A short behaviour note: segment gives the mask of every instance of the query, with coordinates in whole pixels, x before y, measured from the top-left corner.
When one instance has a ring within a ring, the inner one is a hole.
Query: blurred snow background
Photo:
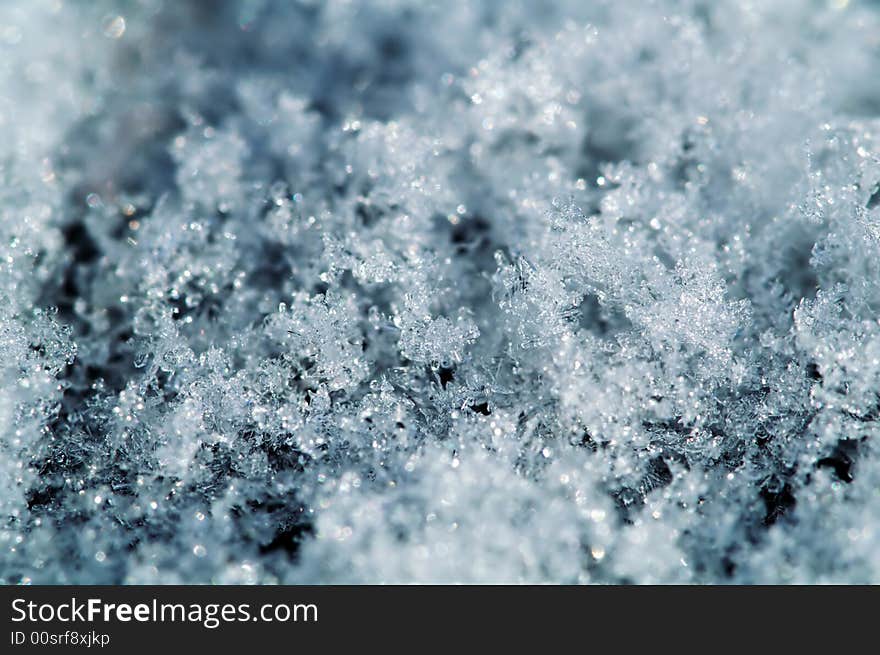
[[[880,7],[855,0],[482,2],[250,0],[240,2],[13,0],[0,3],[0,576],[4,583],[545,582],[880,583]]]

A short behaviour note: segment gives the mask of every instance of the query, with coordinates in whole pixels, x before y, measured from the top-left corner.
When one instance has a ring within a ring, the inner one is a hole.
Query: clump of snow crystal
[[[636,582],[880,582],[880,77],[880,7],[865,0],[845,2],[465,2],[455,7],[422,1],[63,2],[17,0],[0,4],[0,581],[10,583]]]

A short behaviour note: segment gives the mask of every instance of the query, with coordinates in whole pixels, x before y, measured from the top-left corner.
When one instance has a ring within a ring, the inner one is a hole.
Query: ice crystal
[[[880,10],[870,2],[468,2],[456,6],[412,1],[63,2],[20,0],[0,5],[0,581],[7,583],[637,582],[880,582],[880,455],[880,81]]]

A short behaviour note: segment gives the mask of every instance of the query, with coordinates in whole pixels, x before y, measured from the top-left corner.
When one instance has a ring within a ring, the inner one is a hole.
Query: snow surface
[[[13,0],[0,3],[0,577],[3,583],[250,583],[407,582],[718,583],[880,582],[880,5],[856,0],[473,2],[374,0],[204,2]]]

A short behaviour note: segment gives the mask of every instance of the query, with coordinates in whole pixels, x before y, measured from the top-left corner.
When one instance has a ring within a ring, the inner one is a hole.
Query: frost
[[[208,12],[199,2],[65,3],[21,0],[0,5],[0,510],[0,581],[8,583],[302,583],[353,582],[776,583],[880,581],[880,458],[880,132],[876,2],[464,2],[456,9],[406,0],[224,3]]]

